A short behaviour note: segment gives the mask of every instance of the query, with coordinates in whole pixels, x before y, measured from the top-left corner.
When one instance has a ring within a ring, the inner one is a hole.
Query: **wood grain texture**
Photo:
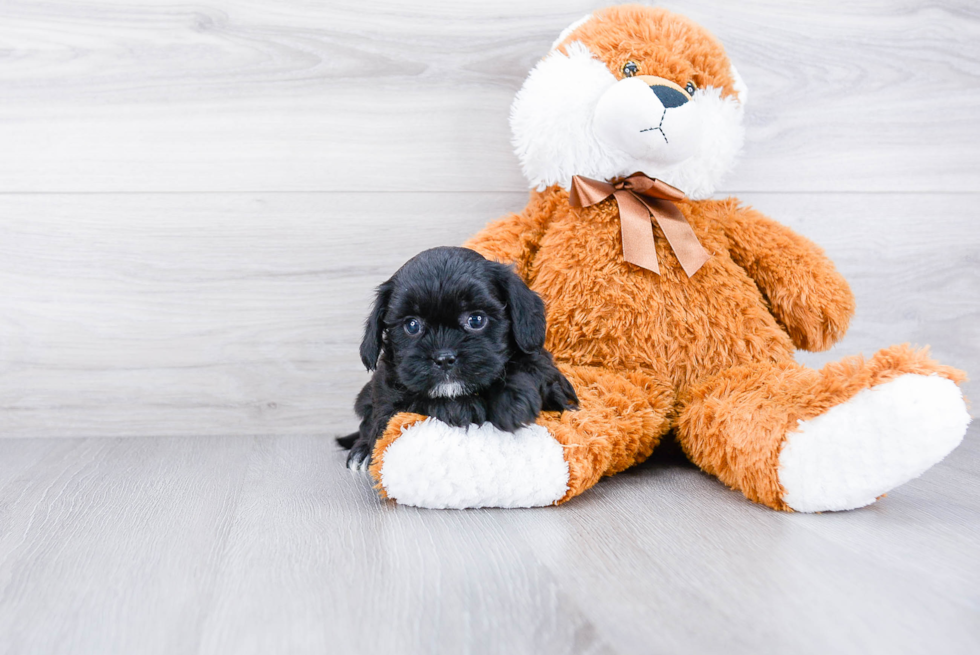
[[[356,194],[0,195],[0,297],[6,310],[0,317],[0,436],[83,436],[340,433],[355,426],[351,400],[367,378],[356,353],[372,289],[415,253],[433,245],[460,243],[487,221],[524,205],[524,194],[383,194],[372,197]],[[932,344],[936,357],[974,372],[980,371],[980,245],[975,237],[977,195],[843,195],[746,194],[743,199],[822,244],[855,288],[859,310],[847,338],[830,353],[800,356],[811,365],[901,342]],[[969,382],[968,394],[977,398],[980,388]]]
[[[280,2],[59,0],[40,3],[6,0],[0,11],[0,653],[535,653],[975,653],[980,651],[980,428],[943,462],[866,510],[817,516],[780,514],[755,506],[661,448],[651,462],[616,476],[562,507],[531,510],[427,511],[380,502],[365,477],[349,473],[331,437],[354,427],[353,395],[366,378],[355,352],[372,288],[426,246],[459,243],[485,223],[525,204],[525,185],[510,149],[506,115],[514,92],[562,27],[602,4],[579,0]],[[725,189],[823,245],[855,288],[859,310],[846,339],[830,353],[800,355],[810,365],[899,342],[930,343],[937,358],[980,376],[980,146],[980,10],[973,1],[779,2],[669,2],[721,36],[751,90],[745,155]]]
[[[516,191],[525,187],[509,145],[508,107],[523,78],[564,27],[602,4],[590,0],[475,3],[437,0],[415,3],[378,0],[313,3],[291,0],[267,3],[210,0],[191,5],[162,0],[143,3],[57,0],[43,3],[6,1],[0,11],[0,191],[372,191],[377,170],[393,175],[385,190]],[[723,40],[751,90],[745,160],[725,188],[736,191],[975,191],[980,160],[980,124],[974,118],[980,99],[980,9],[970,0],[929,3],[814,1],[786,4],[777,0],[669,2],[668,6],[705,24]]]
[[[0,458],[8,475],[0,487],[0,653],[200,654],[335,653],[708,653],[974,653],[980,646],[980,571],[975,558],[980,532],[979,435],[975,427],[967,443],[939,465],[870,508],[836,514],[790,516],[752,504],[691,467],[663,457],[612,478],[564,506],[531,510],[430,511],[378,501],[366,477],[343,468],[343,456],[329,438],[310,436],[254,438],[12,439],[0,441]]]

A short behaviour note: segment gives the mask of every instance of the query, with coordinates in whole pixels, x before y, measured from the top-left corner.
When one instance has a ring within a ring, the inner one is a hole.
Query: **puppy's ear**
[[[372,371],[376,369],[378,359],[381,353],[384,330],[384,320],[394,285],[392,280],[388,280],[377,288],[376,296],[370,314],[365,323],[365,332],[360,347],[360,354],[361,360],[367,370]]]
[[[532,353],[543,348],[546,335],[545,307],[541,298],[529,288],[519,276],[509,267],[499,264],[498,274],[508,311],[512,334],[519,348],[526,353]]]

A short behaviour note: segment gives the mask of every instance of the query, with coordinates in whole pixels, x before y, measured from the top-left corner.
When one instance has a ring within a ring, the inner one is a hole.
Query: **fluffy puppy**
[[[546,321],[543,301],[508,267],[485,258],[471,249],[441,246],[416,255],[378,288],[359,351],[363,364],[375,373],[356,398],[355,410],[361,421],[359,431],[337,440],[350,451],[346,465],[354,471],[368,467],[375,443],[394,414],[405,411],[431,416],[455,427],[488,422],[509,433],[534,421],[542,410],[557,411],[577,408],[578,399],[572,386],[554,365],[551,355],[544,348]]]

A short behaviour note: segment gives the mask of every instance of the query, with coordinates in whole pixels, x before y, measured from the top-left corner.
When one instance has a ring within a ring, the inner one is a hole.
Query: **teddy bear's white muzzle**
[[[698,150],[700,135],[697,104],[685,94],[663,85],[650,85],[647,80],[635,77],[621,80],[609,88],[598,101],[593,117],[593,129],[596,136],[604,145],[623,151],[643,164],[670,165],[679,163],[694,155]]]

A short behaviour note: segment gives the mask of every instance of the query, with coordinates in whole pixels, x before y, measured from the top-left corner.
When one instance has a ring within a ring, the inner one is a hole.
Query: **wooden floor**
[[[326,436],[13,439],[2,442],[0,495],[0,650],[11,653],[594,653],[975,653],[980,639],[980,478],[979,436],[975,427],[966,444],[930,472],[864,510],[821,515],[781,514],[750,503],[683,462],[659,454],[652,462],[610,479],[566,506],[528,510],[425,510],[382,503],[363,476],[343,469],[344,456]]]
[[[331,436],[353,429],[352,397],[365,378],[356,349],[371,290],[407,258],[429,245],[458,244],[488,221],[523,206],[527,192],[509,142],[507,109],[523,78],[563,27],[602,4],[586,0],[249,2],[149,0],[11,0],[0,3],[0,655],[64,653],[727,653],[980,653],[980,427],[944,462],[865,510],[819,515],[779,514],[750,503],[665,450],[561,507],[530,510],[426,511],[381,502],[364,476],[348,472]],[[705,24],[722,38],[750,89],[745,156],[723,189],[820,243],[853,285],[859,308],[846,339],[829,353],[799,355],[810,366],[895,343],[932,344],[934,356],[980,377],[980,14],[975,0],[893,3],[678,0],[667,5]],[[980,399],[980,381],[965,385],[967,396]]]

